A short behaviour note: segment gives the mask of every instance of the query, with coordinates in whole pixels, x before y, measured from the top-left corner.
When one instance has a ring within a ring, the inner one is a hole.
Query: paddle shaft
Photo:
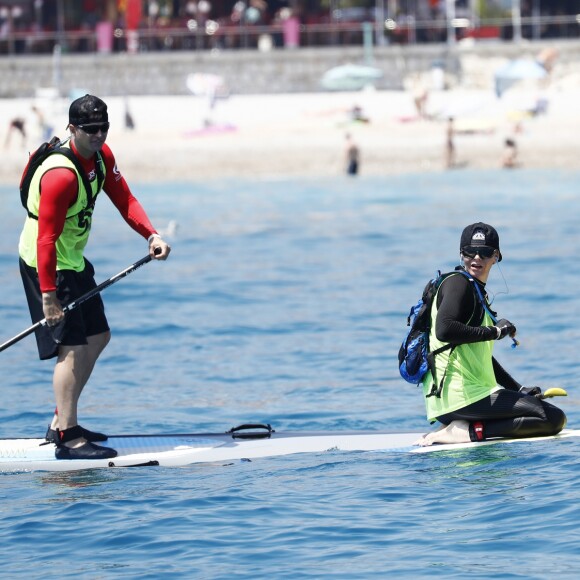
[[[122,271],[108,279],[104,281],[93,289],[63,307],[65,313],[75,308],[93,297],[105,289],[147,263],[152,259],[150,255],[147,255]],[[46,317],[34,324],[11,339],[0,345],[0,353],[29,335],[42,326],[47,324]]]

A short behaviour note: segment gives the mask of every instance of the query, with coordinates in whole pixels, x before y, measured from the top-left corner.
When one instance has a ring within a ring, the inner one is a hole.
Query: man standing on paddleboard
[[[479,222],[467,226],[462,233],[460,243],[460,266],[443,280],[431,305],[431,329],[429,339],[429,349],[431,353],[449,344],[453,346],[434,357],[436,382],[431,369],[422,380],[428,420],[441,422],[440,428],[422,437],[416,444],[424,446],[440,443],[462,443],[500,437],[518,438],[556,435],[566,426],[566,417],[563,411],[544,400],[540,387],[524,387],[511,377],[493,356],[494,342],[508,336],[515,341],[516,327],[506,319],[497,319],[488,302],[485,287],[492,267],[502,259],[497,231],[490,225]]]
[[[89,238],[94,207],[99,191],[103,190],[132,229],[148,240],[149,254],[154,259],[165,260],[170,252],[170,246],[162,240],[118,169],[115,158],[106,141],[109,128],[107,105],[98,97],[88,94],[73,101],[69,109],[70,139],[61,145],[75,155],[53,154],[47,157],[34,173],[28,190],[27,207],[28,213],[19,242],[20,269],[33,323],[45,318],[48,323],[35,330],[40,360],[56,358],[53,380],[57,409],[46,435],[47,441],[57,444],[55,454],[58,459],[104,459],[116,456],[116,450],[94,444],[108,439],[106,435],[90,431],[79,425],[77,415],[78,400],[99,356],[110,340],[110,331],[100,294],[64,314],[63,307],[96,287],[93,265],[84,257],[84,250]]]

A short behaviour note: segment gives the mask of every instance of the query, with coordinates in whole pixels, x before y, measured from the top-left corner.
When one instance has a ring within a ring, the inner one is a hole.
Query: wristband
[[[499,340],[501,336],[501,330],[500,328],[496,326],[497,327],[493,327],[496,329],[497,333],[497,338],[495,339]]]
[[[154,233],[150,235],[147,241],[148,241],[149,245],[153,239],[154,238],[156,237],[161,239],[161,237],[158,233]]]

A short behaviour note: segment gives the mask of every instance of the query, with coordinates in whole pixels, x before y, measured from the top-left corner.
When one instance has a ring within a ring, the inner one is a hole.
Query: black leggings
[[[464,420],[470,422],[482,421],[484,428],[484,438],[504,437],[517,438],[554,435],[560,432],[566,425],[566,417],[563,411],[551,404],[532,396],[506,389],[501,389],[483,399],[454,412],[443,415],[436,419],[446,425],[455,420]]]

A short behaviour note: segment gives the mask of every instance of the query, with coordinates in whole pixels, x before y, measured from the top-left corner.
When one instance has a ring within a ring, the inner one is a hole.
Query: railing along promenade
[[[580,35],[580,15],[522,17],[516,21],[507,18],[470,21],[462,17],[451,20],[418,21],[409,16],[398,20],[386,19],[379,22],[334,22],[315,24],[297,24],[293,28],[284,23],[271,25],[223,24],[209,19],[202,25],[177,26],[143,28],[132,34],[121,28],[101,26],[94,29],[49,31],[35,30],[5,30],[0,36],[0,56],[46,54],[54,53],[56,46],[62,53],[135,52],[212,50],[257,49],[265,51],[280,48],[350,46],[361,45],[365,42],[375,46],[435,43],[453,44],[468,39],[491,41],[509,41],[578,39]]]

